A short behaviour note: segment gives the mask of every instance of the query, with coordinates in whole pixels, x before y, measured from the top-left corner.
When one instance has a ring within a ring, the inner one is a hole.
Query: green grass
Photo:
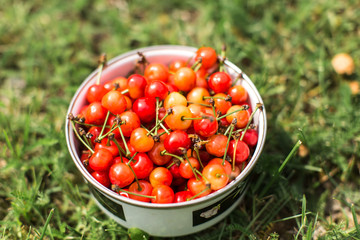
[[[352,94],[348,86],[349,81],[359,81],[360,47],[360,6],[358,0],[278,1],[261,0],[251,1],[231,0],[213,1],[142,1],[100,0],[48,1],[10,1],[0,0],[0,239],[128,239],[128,232],[101,213],[91,198],[87,187],[71,159],[65,143],[64,126],[68,104],[79,85],[96,67],[98,57],[103,51],[110,58],[133,49],[150,45],[169,44],[198,46],[207,45],[220,49],[223,43],[227,45],[227,57],[245,71],[257,86],[264,100],[268,119],[268,132],[265,148],[255,170],[253,181],[245,199],[230,216],[215,227],[182,239],[310,239],[360,239],[359,215],[360,211],[359,175],[360,167],[360,97]],[[356,72],[348,77],[337,74],[331,66],[331,58],[338,52],[348,52],[356,62]],[[310,153],[303,155],[293,154],[287,162],[286,158],[299,139]]]

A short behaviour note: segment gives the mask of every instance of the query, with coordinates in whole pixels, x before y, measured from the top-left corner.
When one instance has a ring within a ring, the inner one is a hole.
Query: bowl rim
[[[236,178],[223,188],[201,198],[191,200],[186,202],[162,204],[143,202],[123,197],[110,189],[102,185],[91,176],[82,163],[78,155],[78,151],[75,146],[74,139],[75,139],[71,123],[67,116],[71,113],[82,89],[98,74],[98,68],[88,75],[86,78],[78,88],[71,100],[66,116],[65,127],[65,136],[68,149],[73,161],[87,183],[90,184],[107,197],[114,201],[121,202],[135,206],[145,208],[164,209],[183,208],[192,206],[223,197],[240,185],[251,172],[258,160],[263,149],[266,137],[267,125],[265,106],[258,90],[248,76],[237,66],[228,60],[226,59],[224,63],[226,67],[231,69],[238,74],[242,74],[243,80],[247,82],[256,97],[257,102],[262,103],[262,111],[259,111],[259,123],[257,126],[260,133],[257,145],[251,159],[243,171]],[[180,45],[153,45],[132,50],[119,55],[107,61],[107,68],[121,60],[126,60],[126,58],[136,55],[140,52],[144,53],[162,50],[175,50],[186,51],[195,53],[198,48]]]

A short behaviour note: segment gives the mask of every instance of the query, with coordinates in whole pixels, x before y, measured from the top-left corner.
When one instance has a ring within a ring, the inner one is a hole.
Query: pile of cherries
[[[97,82],[88,88],[86,96],[87,103],[78,114],[69,114],[68,118],[78,139],[82,144],[81,159],[89,172],[99,183],[125,197],[145,202],[158,203],[177,203],[203,197],[225,187],[230,182],[236,178],[246,166],[258,141],[258,134],[252,122],[255,111],[263,109],[259,103],[254,110],[250,108],[247,90],[239,84],[238,80],[242,78],[242,74],[233,79],[227,72],[224,64],[225,58],[225,47],[219,55],[212,47],[200,47],[188,61],[174,60],[167,65],[156,62],[149,62],[143,54],[139,52],[139,60],[130,76],[121,76],[101,84],[101,74],[106,65],[106,56],[102,54],[99,63]]]

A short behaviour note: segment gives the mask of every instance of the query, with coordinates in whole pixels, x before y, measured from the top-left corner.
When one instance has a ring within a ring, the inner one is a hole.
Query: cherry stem
[[[129,156],[130,152],[127,145],[126,141],[121,128],[120,124],[120,122],[117,126],[119,130],[122,140],[124,144],[125,149],[126,151],[125,156]]]
[[[191,197],[186,199],[188,201],[192,200],[199,196],[203,193],[209,190],[210,188],[208,185],[207,187],[198,193]]]
[[[187,103],[190,104],[197,104],[201,106],[208,107],[212,107],[212,105],[200,103],[188,101]]]
[[[233,123],[229,126],[230,130],[229,137],[228,137],[226,146],[225,151],[225,153],[223,157],[222,165],[224,166],[225,164],[225,160],[226,158],[229,145],[229,144],[233,130],[235,126],[235,124]],[[224,135],[226,136],[225,133]]]
[[[111,188],[116,190],[114,191],[119,191],[123,192],[136,196],[148,198],[152,199],[156,199],[156,197],[154,196],[145,195],[132,192],[119,188],[113,187]]]
[[[241,138],[240,136],[240,140],[241,142],[244,137],[246,132],[250,125],[255,114],[258,109],[262,109],[262,105],[263,106],[261,103],[257,103],[255,108],[254,110],[250,116],[247,124],[243,132],[242,133]]]
[[[191,66],[191,69],[195,70],[193,71],[195,72],[199,70],[202,64],[202,59],[200,56],[197,61]]]
[[[196,170],[198,170],[194,168],[191,163],[187,155],[188,154],[185,154],[185,158],[189,164],[190,168],[191,168],[194,175],[197,181],[198,180],[200,179],[198,177],[197,174]]]
[[[233,155],[233,157],[232,162],[233,160],[232,165],[232,171],[236,170],[235,169],[235,161],[236,163],[235,159],[236,155],[237,146],[239,139],[240,138],[236,138],[235,143]]]
[[[141,191],[142,191],[142,188],[135,172],[130,164],[132,160],[133,160],[137,153],[136,154],[135,153],[126,165],[129,167],[133,174],[136,182],[138,186],[138,190]]]
[[[158,126],[159,125],[158,121],[159,123],[159,111],[158,113],[159,109],[159,99],[160,98],[156,97],[156,117],[155,124],[156,122],[155,126]],[[157,135],[158,127],[156,127],[155,130],[155,135]]]
[[[198,160],[200,164],[202,169],[204,168],[203,164],[200,157],[199,150],[198,148],[194,148],[194,150],[196,154]]]
[[[182,121],[187,120],[195,120],[208,119],[212,122],[215,120],[213,116],[203,115],[200,117],[189,118],[182,116],[181,119]]]
[[[83,126],[94,127],[92,126],[97,127],[103,127],[103,125],[90,124],[82,122],[77,120],[73,120],[74,122]],[[104,127],[109,128],[112,126],[107,125]]]
[[[102,54],[99,59],[99,71],[97,77],[96,85],[99,85],[100,83],[100,81],[104,65],[106,64],[106,54]]]
[[[106,126],[106,124],[108,120],[110,113],[110,111],[108,111],[106,117],[104,121],[104,123],[102,127],[101,131],[98,138],[101,139],[102,139],[102,136]]]
[[[121,90],[121,94],[123,94],[123,95],[129,92],[129,89],[126,89],[122,91]]]
[[[166,155],[171,156],[178,159],[182,162],[184,161],[184,159],[177,155],[169,153],[165,150],[161,151],[160,154],[161,156]]]
[[[157,121],[156,125],[150,130],[148,130],[147,136],[151,134],[152,134],[153,131],[156,130],[155,136],[157,134],[157,130],[159,125],[161,125],[162,123],[169,114],[168,111],[160,121]],[[162,127],[163,127],[166,132],[168,130],[162,125]]]
[[[232,86],[235,86],[240,79],[243,79],[243,73],[242,72],[238,74],[238,75],[234,80],[232,84]]]
[[[230,115],[237,112],[245,110],[248,110],[249,106],[247,105],[242,105],[244,106],[240,106],[242,107],[238,109],[233,111],[234,112],[231,112],[221,116],[222,117],[219,117],[216,119],[217,121]]]
[[[112,141],[114,142],[118,149],[120,154],[122,153],[122,154],[126,155],[125,151],[124,150],[120,145],[116,138],[113,138]],[[122,157],[121,155],[120,157]]]
[[[72,127],[78,139],[83,143],[85,147],[89,149],[89,150],[93,155],[94,151],[94,150],[90,148],[91,147],[87,145],[80,136],[76,129],[75,124],[72,120],[71,122],[72,123]]]

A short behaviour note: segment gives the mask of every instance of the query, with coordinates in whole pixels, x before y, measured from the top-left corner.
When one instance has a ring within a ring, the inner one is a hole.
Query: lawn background
[[[49,0],[12,1],[0,0],[0,237],[4,239],[128,239],[128,232],[102,214],[90,197],[88,189],[71,159],[65,142],[64,125],[68,105],[77,88],[90,72],[96,68],[98,55],[106,53],[109,59],[133,49],[153,45],[170,44],[196,46],[209,45],[220,51],[222,44],[227,44],[227,58],[242,69],[253,80],[264,100],[268,119],[268,132],[265,148],[255,170],[255,177],[243,203],[221,223],[205,231],[180,239],[360,239],[360,229],[353,216],[359,217],[360,208],[359,175],[360,112],[359,95],[350,91],[349,82],[359,83],[360,35],[360,2],[356,0],[334,0],[304,1],[266,0],[245,1],[241,0],[203,1],[178,0],[170,1],[75,0],[71,1]],[[341,52],[349,53],[357,65],[354,74],[347,76],[337,74],[331,65],[332,56]],[[270,186],[269,181],[275,175],[294,146],[299,140],[303,143]]]

